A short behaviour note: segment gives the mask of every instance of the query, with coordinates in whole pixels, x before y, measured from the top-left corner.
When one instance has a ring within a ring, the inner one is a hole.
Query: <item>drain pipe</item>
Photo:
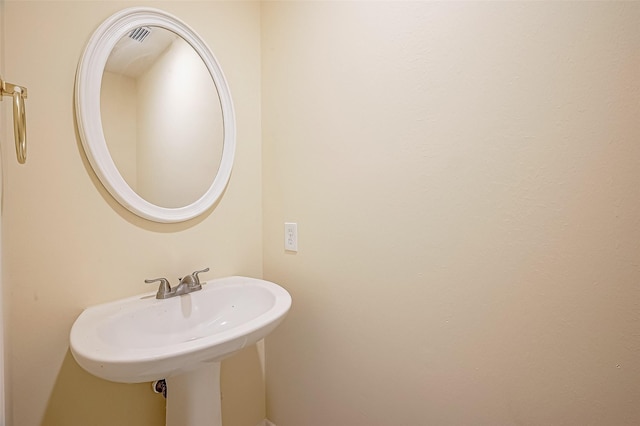
[[[152,389],[154,393],[161,393],[166,400],[167,394],[167,387],[165,379],[159,379],[161,380],[154,381],[152,384]]]

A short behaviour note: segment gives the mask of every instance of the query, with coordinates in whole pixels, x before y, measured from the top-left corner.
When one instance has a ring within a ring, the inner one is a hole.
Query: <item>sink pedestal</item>
[[[222,426],[220,382],[220,362],[212,362],[195,370],[166,378],[167,389],[166,412],[166,426]]]

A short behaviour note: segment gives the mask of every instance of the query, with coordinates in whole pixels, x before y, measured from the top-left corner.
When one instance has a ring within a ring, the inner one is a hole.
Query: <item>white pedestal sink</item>
[[[93,375],[111,381],[127,383],[149,382],[165,378],[167,383],[167,426],[221,426],[220,392],[219,383],[220,361],[245,347],[256,343],[272,331],[282,320],[291,306],[291,296],[282,287],[267,281],[244,277],[228,277],[203,283],[202,290],[169,299],[159,300],[151,293],[94,306],[85,310],[74,323],[70,336],[71,351],[78,364]]]

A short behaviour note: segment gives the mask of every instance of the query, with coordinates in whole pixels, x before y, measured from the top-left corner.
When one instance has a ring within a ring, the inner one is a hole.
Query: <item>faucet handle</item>
[[[196,271],[195,270],[192,274],[193,278],[194,277],[196,284],[196,285],[200,285],[200,280],[198,276],[199,273],[207,272],[211,269],[208,267],[202,270]]]
[[[171,293],[171,287],[168,280],[165,278],[157,278],[155,279],[145,279],[145,283],[149,283],[148,284],[156,282],[160,282],[160,283],[156,296],[157,299],[163,299],[167,298],[167,295]]]

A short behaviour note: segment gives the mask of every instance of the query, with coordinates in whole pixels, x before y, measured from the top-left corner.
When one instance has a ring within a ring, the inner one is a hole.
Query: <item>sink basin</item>
[[[276,284],[258,279],[243,277],[228,277],[203,283],[202,290],[169,299],[159,300],[155,298],[155,292],[90,307],[79,316],[71,329],[70,340],[71,351],[78,364],[93,375],[111,381],[129,383],[146,382],[178,375],[191,371],[229,356],[241,349],[257,342],[271,332],[282,320],[291,306],[291,298],[288,292]]]

